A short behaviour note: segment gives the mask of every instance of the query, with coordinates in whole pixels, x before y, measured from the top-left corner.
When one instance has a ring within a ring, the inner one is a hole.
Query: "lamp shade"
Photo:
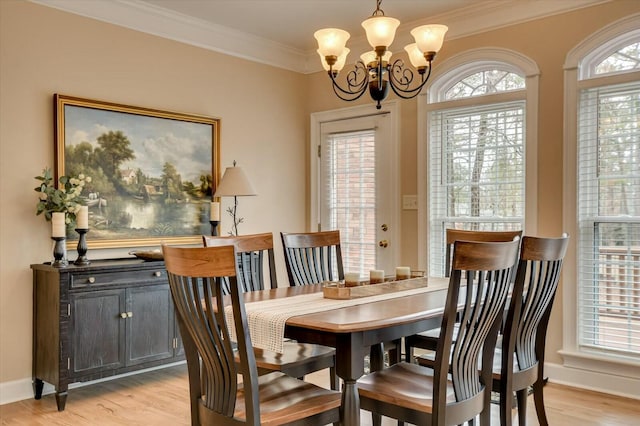
[[[416,42],[408,45],[403,49],[408,53],[409,59],[411,63],[415,68],[424,67],[428,67],[428,62],[424,56],[423,52],[418,49]]]
[[[236,196],[251,196],[256,195],[256,192],[242,168],[234,166],[235,167],[227,167],[219,185],[213,197]]]
[[[400,24],[399,20],[391,17],[381,16],[373,16],[362,22],[362,25],[365,30],[368,41],[372,48],[381,47],[379,46],[389,47],[395,38],[395,33],[397,28]]]
[[[447,25],[434,24],[429,25],[425,25],[415,28],[411,31],[411,35],[414,37],[419,50],[424,53],[427,52],[437,52],[441,49],[445,35],[448,30]]]
[[[320,55],[324,57],[331,56],[339,57],[343,53],[346,43],[350,36],[348,32],[340,29],[332,28],[325,28],[315,32],[314,36],[318,42],[318,50]]]

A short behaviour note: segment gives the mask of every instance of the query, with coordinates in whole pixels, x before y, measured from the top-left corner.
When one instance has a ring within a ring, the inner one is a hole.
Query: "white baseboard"
[[[612,375],[564,366],[560,364],[549,363],[545,363],[544,370],[550,382],[594,391],[640,400],[640,379],[614,375]]]
[[[34,393],[31,378],[0,383],[0,405],[2,405],[27,399],[34,398]],[[183,364],[187,361],[180,361],[146,369],[100,379],[92,381],[73,383],[69,385],[69,390],[97,383],[155,370]],[[44,382],[43,395],[53,394],[55,391],[54,385]]]

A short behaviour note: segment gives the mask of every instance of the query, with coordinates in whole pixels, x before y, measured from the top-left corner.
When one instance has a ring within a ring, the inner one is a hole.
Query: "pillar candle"
[[[51,219],[52,225],[52,237],[66,237],[65,213],[61,212],[54,212]]]
[[[411,272],[410,271],[410,267],[404,266],[400,266],[396,267],[396,280],[398,280],[409,279],[410,277]]]
[[[220,221],[220,203],[218,202],[212,201],[210,204],[210,221]]]
[[[88,223],[88,206],[80,206],[80,209],[77,214],[77,220],[76,227],[79,229],[87,229],[89,228]]]
[[[375,284],[384,282],[384,270],[370,270],[370,284]]]
[[[345,273],[344,278],[345,276],[345,286],[350,287],[358,286],[360,281],[360,274],[358,273]]]

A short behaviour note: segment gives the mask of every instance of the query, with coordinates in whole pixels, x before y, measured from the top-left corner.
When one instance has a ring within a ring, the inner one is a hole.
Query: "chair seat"
[[[291,377],[282,373],[274,372],[259,377],[258,386],[262,426],[279,425],[320,414],[334,408],[340,407],[341,401],[341,393],[337,391],[331,391]],[[234,418],[244,421],[246,417],[244,399],[244,389],[238,390],[238,396]]]
[[[312,372],[331,367],[334,365],[335,349],[321,345],[301,343],[290,341],[285,341],[283,345],[283,352],[281,353],[255,348],[254,351],[257,367],[264,370],[285,372],[289,375],[296,377],[301,377]]]
[[[428,413],[432,413],[433,393],[432,370],[418,365],[402,362],[365,376],[358,380],[358,389],[361,398],[367,398],[374,400],[392,403],[399,406]],[[447,403],[455,403],[455,397],[452,382],[447,383]]]

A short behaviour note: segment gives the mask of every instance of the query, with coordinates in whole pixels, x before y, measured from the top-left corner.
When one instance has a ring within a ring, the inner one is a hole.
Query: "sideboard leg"
[[[61,392],[57,391],[55,395],[58,411],[64,411],[66,403],[67,395],[67,391],[65,390]]]
[[[36,378],[34,378],[33,386],[34,388],[34,398],[37,400],[41,399],[43,390],[44,384],[43,380]]]

